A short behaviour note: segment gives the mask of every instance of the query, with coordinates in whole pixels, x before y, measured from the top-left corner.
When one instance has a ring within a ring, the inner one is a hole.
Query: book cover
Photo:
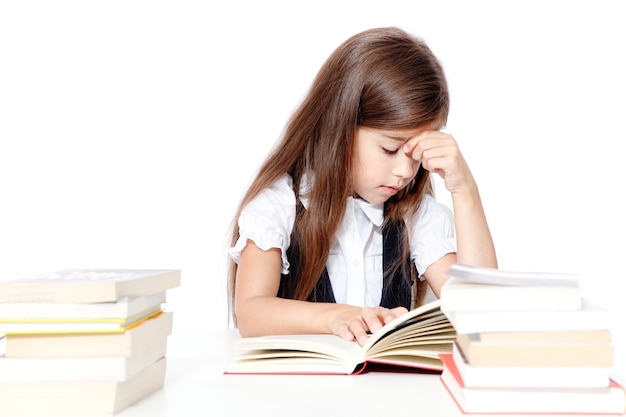
[[[137,297],[164,291],[180,286],[181,278],[181,270],[150,270],[128,269],[69,269],[40,275],[5,281],[0,281],[0,303],[25,302],[91,303],[116,301],[123,297]]]
[[[524,387],[535,388],[576,387],[597,388],[608,387],[610,379],[611,368],[599,366],[482,366],[469,364],[455,343],[452,355],[440,355],[444,366],[450,366],[449,362],[453,361],[466,387],[513,388],[520,388]]]
[[[454,362],[442,357],[445,364],[440,376],[440,380],[461,411],[466,414],[534,414],[538,413],[551,414],[623,414],[626,410],[626,393],[623,387],[613,380],[609,380],[609,387],[599,388],[567,387],[543,388],[513,387],[469,387],[465,385]]]
[[[125,319],[149,310],[155,311],[160,310],[162,305],[166,303],[166,291],[137,297],[124,297],[112,302],[84,303],[63,303],[41,302],[22,302],[0,303],[0,322],[8,322],[17,320],[50,319]]]
[[[606,330],[612,328],[612,316],[609,311],[583,297],[581,309],[575,310],[543,311],[501,310],[493,311],[443,311],[458,333],[479,333],[511,331],[560,331],[583,330]]]
[[[52,334],[10,334],[5,337],[5,354],[6,358],[33,357],[87,357],[110,356],[130,356],[134,353],[142,354],[149,351],[156,344],[167,345],[167,339],[173,328],[173,312],[164,312],[124,332],[118,333],[102,333],[74,334],[70,333]]]
[[[286,335],[243,338],[238,341],[235,347],[238,352],[235,361],[226,369],[225,374],[356,374],[364,372],[372,363],[391,367],[398,366],[430,371],[441,371],[442,365],[438,354],[451,351],[456,334],[449,322],[439,309],[439,301],[435,300],[411,311],[387,324],[370,336],[369,341],[361,347],[356,341],[347,341],[335,335]]]
[[[480,340],[479,334],[458,334],[456,343],[469,363],[473,365],[490,367],[491,366],[552,366],[561,367],[576,366],[609,367],[613,365],[614,357],[614,345],[607,343],[596,343],[592,342],[576,343],[547,343],[526,341],[522,342],[488,342]]]
[[[135,376],[124,382],[110,381],[42,382],[0,382],[0,416],[15,417],[37,416],[60,417],[85,416],[111,416],[140,401],[163,387],[166,373],[166,358],[162,358],[149,365]]]
[[[582,298],[578,282],[577,276],[568,274],[504,271],[493,268],[478,267],[461,264],[454,264],[446,273],[448,279],[442,287],[440,297],[442,301],[441,309],[445,312],[457,311],[494,310],[570,310],[580,309],[582,305]]]

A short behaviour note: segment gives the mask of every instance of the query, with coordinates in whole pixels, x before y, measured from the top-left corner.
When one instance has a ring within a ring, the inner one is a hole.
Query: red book
[[[545,414],[613,414],[617,415],[626,413],[626,392],[622,386],[615,381],[611,379],[608,387],[598,388],[579,388],[575,387],[561,388],[557,387],[551,388],[509,387],[505,388],[493,387],[466,387],[451,354],[440,354],[443,365],[443,369],[440,379],[461,411],[466,414],[478,413],[483,414],[530,414],[534,413]]]

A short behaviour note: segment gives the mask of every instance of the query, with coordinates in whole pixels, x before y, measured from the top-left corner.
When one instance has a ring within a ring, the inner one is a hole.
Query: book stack
[[[172,333],[173,313],[165,308],[167,290],[180,286],[180,270],[131,270],[96,269],[92,270],[67,270],[9,281],[0,282],[0,333],[4,334],[0,354],[0,416],[41,416],[113,415],[163,387],[165,378],[167,337]]]
[[[608,311],[581,296],[577,276],[569,274],[514,272],[456,264],[448,271],[448,280],[441,290],[441,310],[449,319],[458,334],[452,352],[440,355],[443,365],[441,380],[462,412],[467,413],[524,413],[621,414],[626,411],[626,391],[611,377],[614,355],[614,348],[611,341],[611,317]]]

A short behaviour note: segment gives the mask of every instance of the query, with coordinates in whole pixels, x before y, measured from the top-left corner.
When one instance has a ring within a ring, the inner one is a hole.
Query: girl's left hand
[[[428,171],[439,174],[444,180],[445,186],[448,191],[452,193],[458,192],[474,185],[474,180],[470,170],[460,151],[456,141],[452,135],[438,131],[426,131],[418,135],[409,139],[403,146],[403,151],[409,156],[420,163]]]

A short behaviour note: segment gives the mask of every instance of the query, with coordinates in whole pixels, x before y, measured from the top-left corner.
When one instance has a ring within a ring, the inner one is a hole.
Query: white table
[[[181,334],[175,332],[170,336],[168,350],[168,369],[164,388],[149,397],[119,413],[116,417],[162,417],[227,416],[282,417],[333,416],[340,415],[366,417],[371,416],[418,415],[431,417],[444,416],[448,417],[463,416],[450,397],[436,375],[409,373],[393,373],[373,372],[354,376],[256,375],[224,375],[223,372],[233,355],[233,345],[239,336],[237,330],[223,329]]]

